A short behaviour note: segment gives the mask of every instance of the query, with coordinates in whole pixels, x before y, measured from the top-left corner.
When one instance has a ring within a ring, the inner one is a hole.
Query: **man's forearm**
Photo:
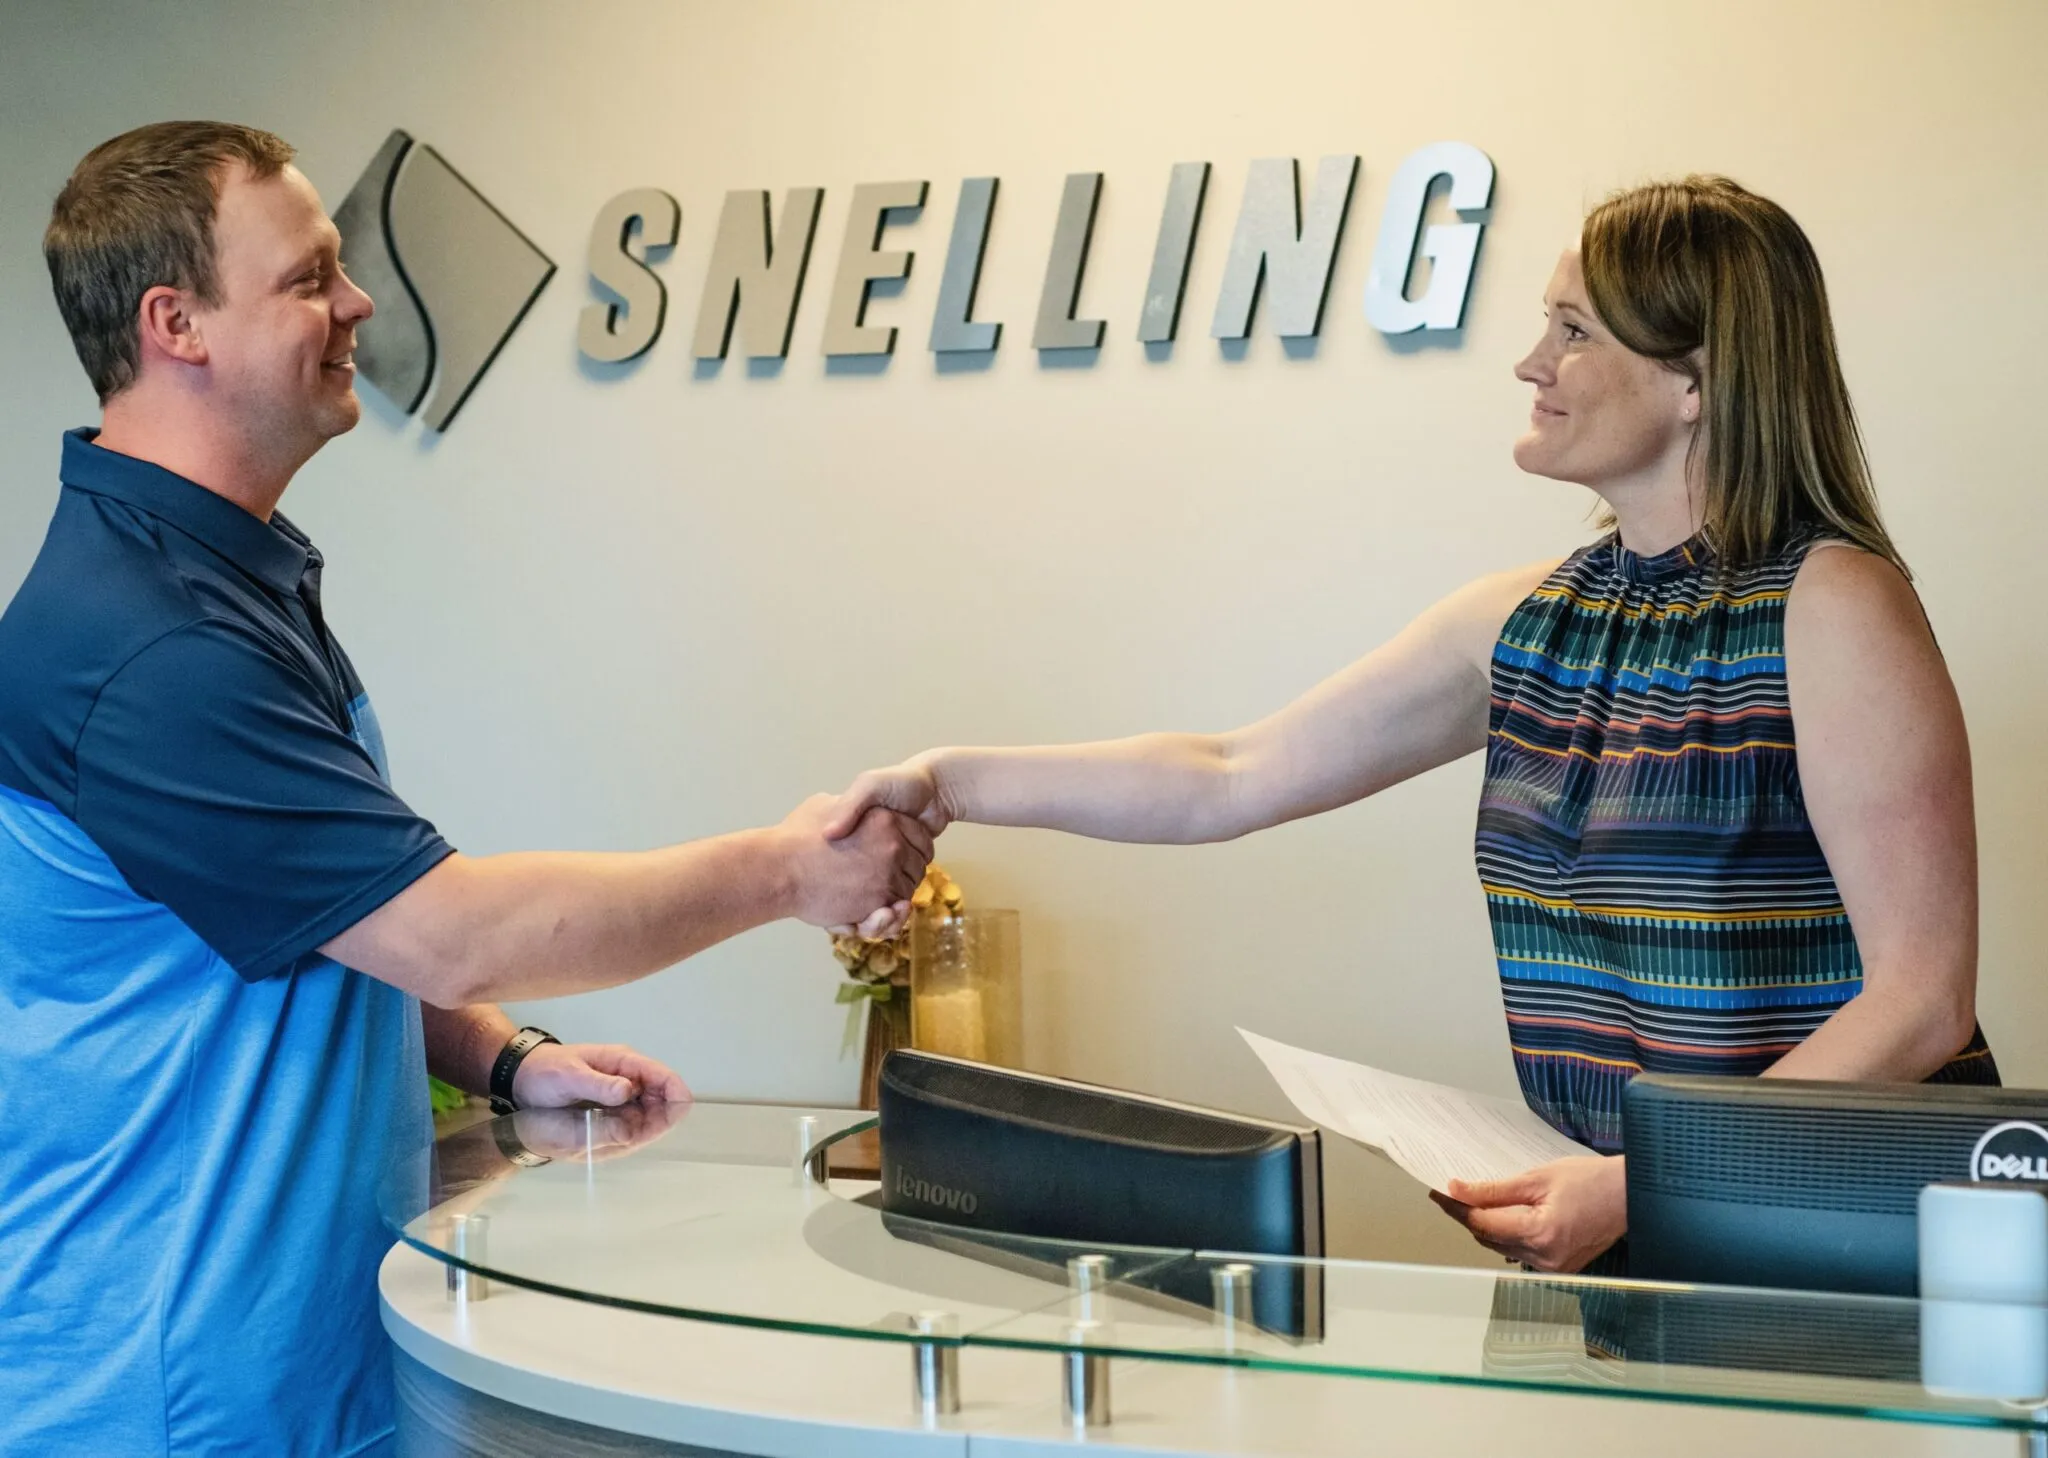
[[[479,858],[451,856],[386,905],[322,948],[337,960],[413,992],[435,1006],[458,1009],[468,1004],[564,995],[625,983],[790,912],[793,893],[787,859],[775,852],[771,832],[748,831],[643,853],[519,853]]]
[[[422,1015],[428,1072],[470,1094],[487,1095],[490,1071],[499,1053],[518,1029],[496,1004],[483,1003],[447,1008],[422,1003]]]

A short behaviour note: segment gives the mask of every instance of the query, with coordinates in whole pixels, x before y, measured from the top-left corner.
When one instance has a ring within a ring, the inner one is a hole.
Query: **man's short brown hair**
[[[210,306],[220,302],[213,232],[220,181],[230,164],[242,163],[257,180],[276,175],[294,156],[294,148],[272,133],[244,126],[209,121],[179,121],[145,125],[98,145],[80,161],[55,201],[43,245],[59,309],[95,391],[103,403],[133,382],[141,363],[137,312],[143,295],[154,286],[186,289]]]

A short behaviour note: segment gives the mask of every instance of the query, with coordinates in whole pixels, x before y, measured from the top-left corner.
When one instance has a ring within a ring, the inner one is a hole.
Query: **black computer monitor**
[[[879,1086],[881,1203],[885,1212],[963,1229],[1050,1240],[1313,1258],[1324,1253],[1320,1141],[1317,1131],[1086,1084],[907,1050],[896,1050],[883,1063]],[[1277,1264],[1258,1268],[1252,1285],[1252,1320],[1269,1331],[1313,1339],[1322,1331],[1320,1269],[1312,1264]],[[1211,1297],[1208,1270],[1191,1261],[1163,1270],[1153,1283],[1163,1294],[1205,1304]]]
[[[1624,1102],[1630,1276],[1653,1279],[1911,1296],[1917,1294],[1917,1200],[1921,1187],[1941,1180],[2038,1179],[2048,1158],[2048,1091],[1952,1085],[1847,1083],[1704,1076],[1642,1075],[1629,1084]]]

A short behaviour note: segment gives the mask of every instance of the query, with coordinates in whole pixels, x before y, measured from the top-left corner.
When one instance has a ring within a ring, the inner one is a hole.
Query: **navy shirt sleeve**
[[[245,978],[254,980],[280,973],[370,913],[452,853],[452,848],[387,786],[367,752],[339,726],[323,692],[303,666],[257,633],[226,621],[211,619],[182,626],[137,654],[104,686],[78,740],[75,818],[137,892],[166,906]]]

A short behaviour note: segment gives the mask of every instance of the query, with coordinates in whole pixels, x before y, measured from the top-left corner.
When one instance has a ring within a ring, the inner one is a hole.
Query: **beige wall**
[[[1509,367],[1536,332],[1542,284],[1586,204],[1619,183],[1689,169],[1723,170],[1789,205],[1818,243],[1887,510],[1920,582],[1970,715],[1985,855],[1982,1015],[2011,1080],[2048,1084],[2039,728],[2045,696],[2034,575],[2048,525],[2034,426],[2048,293],[2042,281],[2048,6],[2018,3],[1471,3],[1431,9],[1323,3],[370,5],[13,5],[0,70],[9,142],[0,155],[0,591],[25,571],[52,501],[57,430],[92,418],[35,256],[46,201],[87,146],[131,124],[172,115],[230,115],[284,132],[333,205],[394,124],[435,145],[564,266],[445,439],[380,405],[305,472],[286,505],[328,551],[330,609],[377,697],[401,788],[465,850],[649,845],[776,817],[801,795],[936,741],[1072,739],[1162,727],[1223,728],[1264,713],[1384,638],[1424,604],[1479,572],[1568,549],[1589,535],[1582,492],[1517,475],[1507,453],[1527,405]],[[1347,811],[1223,848],[1137,849],[966,828],[942,852],[975,899],[1024,909],[1034,1066],[1237,1108],[1284,1111],[1232,1024],[1411,1072],[1506,1091],[1513,1087],[1469,845],[1479,766],[1468,761]],[[838,1100],[853,1089],[823,937],[788,926],[753,934],[643,985],[532,1011],[567,1037],[630,1038],[676,1062],[704,1095]],[[1361,153],[1364,164],[1319,350],[1293,359],[1266,333],[1230,360],[1205,335],[1248,159]],[[1500,180],[1462,343],[1398,350],[1367,326],[1359,301],[1390,171],[1415,145],[1452,137],[1491,154]],[[728,187],[828,190],[792,356],[778,376],[694,372],[687,350],[713,219]],[[574,356],[583,242],[597,204],[627,186],[663,186],[684,205],[668,332],[640,365],[601,379]],[[872,310],[904,331],[884,373],[826,374],[818,340],[852,184],[928,177],[933,203],[895,238],[921,255],[906,291]],[[1093,368],[1041,368],[1028,335],[1062,175],[1098,168],[1107,175],[1082,308],[1111,327]],[[977,315],[1008,325],[991,369],[941,374],[924,346],[959,179],[1003,178]],[[1216,165],[1179,347],[1152,362],[1132,337],[1168,167],[1204,157]],[[1403,1179],[1354,1153],[1337,1155],[1339,1248],[1462,1258],[1474,1254]]]

